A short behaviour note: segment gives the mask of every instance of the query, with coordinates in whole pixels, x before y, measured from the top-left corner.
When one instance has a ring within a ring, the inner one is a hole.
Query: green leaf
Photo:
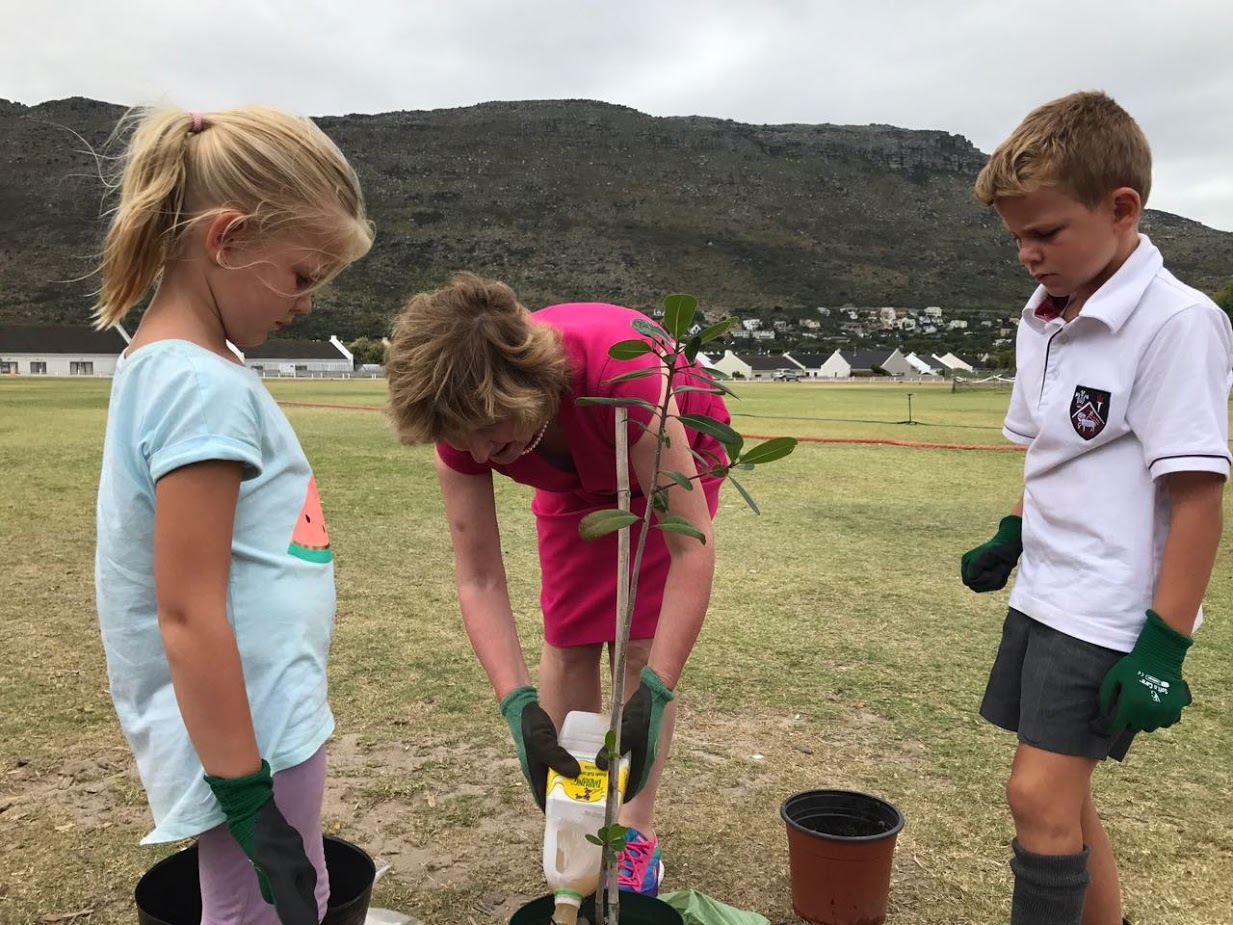
[[[587,841],[591,843],[602,847],[606,843],[594,834],[588,833],[587,832],[586,837]]]
[[[740,454],[736,461],[742,464],[753,465],[764,464],[790,455],[797,446],[797,438],[787,437],[777,437],[759,444]]]
[[[699,386],[678,386],[673,388],[673,395],[691,392],[698,392],[712,394],[721,394],[721,390],[713,387],[708,388]]]
[[[668,488],[664,487],[656,490],[652,493],[651,500],[654,510],[662,514],[667,514],[669,509],[669,505],[666,493]]]
[[[702,343],[699,337],[696,335],[689,339],[684,348],[683,353],[690,363],[694,363],[701,348]]]
[[[676,340],[682,339],[692,325],[698,302],[694,296],[686,294],[675,294],[667,296],[664,300],[664,322],[666,330]]]
[[[677,515],[673,515],[661,519],[654,525],[662,531],[690,536],[705,544],[707,537],[687,519]]]
[[[669,478],[679,486],[687,490],[693,490],[693,483],[691,479],[679,471],[665,469],[660,473]]]
[[[703,464],[702,468],[709,468],[716,463],[727,465],[730,458],[738,454],[743,445],[743,438],[737,443],[731,444],[725,447],[726,452],[722,456],[708,449],[704,451],[705,456],[699,454],[699,452],[691,448],[691,452],[696,459],[700,460]]]
[[[653,366],[651,367],[644,367],[604,380],[605,383],[615,383],[647,377],[653,375],[662,375],[662,368]]]
[[[636,358],[652,352],[654,348],[650,343],[640,339],[631,339],[618,342],[612,345],[608,352],[610,357],[623,360]]]
[[[698,468],[700,472],[710,469],[715,461],[713,454],[708,453],[704,455],[690,446],[689,450],[694,459],[700,464]]]
[[[613,509],[606,509],[593,512],[585,516],[579,524],[579,534],[585,540],[592,540],[617,531],[638,521],[638,516],[630,512]]]
[[[736,399],[740,400],[740,396],[727,387],[722,384],[720,380],[721,376],[709,375],[713,372],[718,374],[719,370],[708,370],[704,373],[700,371],[688,370],[680,370],[677,375],[683,375],[689,378],[704,382],[723,393]],[[680,388],[693,388],[684,386]]]
[[[699,333],[698,337],[703,344],[707,343],[716,339],[726,333],[737,323],[737,319],[733,318],[729,318],[709,326]]]
[[[727,481],[736,488],[748,506],[752,509],[755,514],[760,514],[760,509],[756,503],[744,487],[733,477],[729,475]]]
[[[632,327],[640,333],[657,341],[664,339],[664,331],[652,322],[646,319],[638,318],[631,322]]]
[[[721,454],[713,451],[708,448],[702,451],[704,457],[698,457],[703,458],[704,468],[708,468],[713,465],[728,465],[729,454],[726,452]]]
[[[723,478],[727,477],[730,471],[730,467],[720,464],[716,464],[710,467],[709,471],[712,476],[718,478]]]
[[[639,407],[655,414],[659,409],[650,402],[643,399],[628,397],[618,398],[596,397],[581,397],[575,400],[575,405],[599,405],[610,406]]]
[[[705,415],[684,414],[677,417],[684,425],[696,431],[713,437],[726,446],[737,445],[743,443],[743,438],[729,426],[715,419]]]

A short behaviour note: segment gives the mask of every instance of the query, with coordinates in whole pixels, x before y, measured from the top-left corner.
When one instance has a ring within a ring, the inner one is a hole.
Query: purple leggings
[[[263,900],[251,862],[223,824],[203,833],[198,839],[200,881],[203,905],[202,925],[279,925],[274,908]],[[286,819],[302,836],[307,855],[317,870],[316,894],[319,918],[325,914],[329,892],[329,886],[323,853],[321,816],[326,766],[325,746],[321,747],[312,757],[297,766],[275,773],[273,777],[275,802]]]

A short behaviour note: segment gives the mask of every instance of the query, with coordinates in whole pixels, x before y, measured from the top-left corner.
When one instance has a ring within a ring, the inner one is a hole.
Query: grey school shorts
[[[1126,653],[1102,647],[1064,634],[1011,608],[1005,620],[1002,638],[979,713],[992,724],[1017,733],[1021,742],[1050,752],[1102,760],[1107,757],[1122,761],[1135,734],[1128,730],[1112,738],[1100,729],[1099,689],[1106,674]]]

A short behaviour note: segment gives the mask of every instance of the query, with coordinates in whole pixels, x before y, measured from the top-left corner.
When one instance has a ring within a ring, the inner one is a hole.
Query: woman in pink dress
[[[507,285],[462,273],[447,288],[414,296],[396,321],[386,361],[392,418],[403,443],[436,443],[436,467],[453,544],[460,609],[471,643],[495,690],[536,801],[543,808],[548,768],[575,777],[579,765],[557,744],[557,730],[568,710],[601,710],[600,666],[604,645],[615,639],[617,558],[615,533],[589,543],[579,537],[578,524],[589,511],[616,507],[615,408],[574,403],[580,397],[629,397],[660,405],[667,380],[662,374],[614,382],[612,377],[661,362],[653,353],[633,360],[613,360],[607,353],[613,343],[640,337],[630,322],[645,317],[630,309],[602,303],[569,303],[528,312]],[[633,830],[619,864],[620,887],[656,895],[663,870],[653,819],[655,793],[673,729],[675,688],[705,618],[714,572],[713,520],[721,479],[707,474],[690,490],[675,487],[666,493],[670,514],[686,517],[706,536],[706,542],[653,528],[648,536],[639,578],[628,659],[622,745],[631,752],[630,776],[620,822]],[[517,636],[502,559],[492,472],[536,488],[533,500],[542,577],[541,596],[545,640],[535,688]],[[651,484],[656,444],[650,409],[631,406],[628,436],[633,511],[642,513]],[[670,418],[660,468],[697,476],[701,459],[726,462],[722,445]],[[668,413],[703,414],[727,423],[730,417],[718,394],[690,390],[671,399]],[[706,385],[706,374],[694,366],[688,374],[701,380],[676,384]]]

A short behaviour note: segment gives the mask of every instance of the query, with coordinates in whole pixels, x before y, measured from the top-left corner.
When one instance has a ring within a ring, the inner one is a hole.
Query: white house
[[[941,365],[935,362],[931,363],[912,352],[905,357],[905,361],[912,366],[915,371],[921,375],[937,375],[942,369]]]
[[[738,355],[727,349],[724,356],[713,364],[715,368],[731,377],[757,381],[770,381],[785,372],[802,373],[802,366],[785,355],[776,356],[761,354],[750,354]]]
[[[911,375],[915,373],[915,369],[907,362],[906,358],[897,347],[881,362],[881,367],[888,373],[893,376],[900,376]]]
[[[726,349],[723,356],[713,361],[710,365],[731,378],[750,378],[751,367],[730,349]]]
[[[806,378],[813,379],[822,378],[823,369],[828,359],[828,355],[820,353],[801,353],[797,354],[785,353],[785,358],[790,360],[800,366]],[[829,374],[826,378],[833,378]]]
[[[271,338],[261,345],[243,350],[242,355],[245,365],[264,376],[294,376],[333,375],[352,372],[353,368],[353,355],[335,335],[328,342]]]
[[[901,376],[914,374],[915,370],[906,360],[900,350],[897,348],[888,353],[884,350],[865,350],[845,352],[843,355],[849,364],[853,372],[867,372],[879,370],[890,376]]]
[[[829,379],[842,378],[850,378],[852,371],[851,364],[841,351],[837,349],[818,366],[815,378]]]
[[[970,364],[949,351],[945,356],[940,357],[934,354],[931,359],[941,367],[953,374],[955,371],[974,372],[974,367]]]
[[[900,349],[896,346],[878,365],[892,376],[908,376],[915,375],[916,371],[909,362]]]
[[[855,373],[869,374],[876,369],[892,376],[916,375],[919,371],[897,348],[888,353],[884,350],[835,351],[818,366],[815,373],[811,370],[811,378],[849,378]]]
[[[774,355],[760,354],[743,356],[742,360],[751,368],[749,378],[756,381],[761,380],[772,380],[781,377],[784,372],[801,373],[801,367],[790,359],[782,355]]]
[[[0,325],[0,374],[13,375],[84,376],[110,376],[114,374],[117,361],[131,339],[121,327],[98,331],[87,325]]]

